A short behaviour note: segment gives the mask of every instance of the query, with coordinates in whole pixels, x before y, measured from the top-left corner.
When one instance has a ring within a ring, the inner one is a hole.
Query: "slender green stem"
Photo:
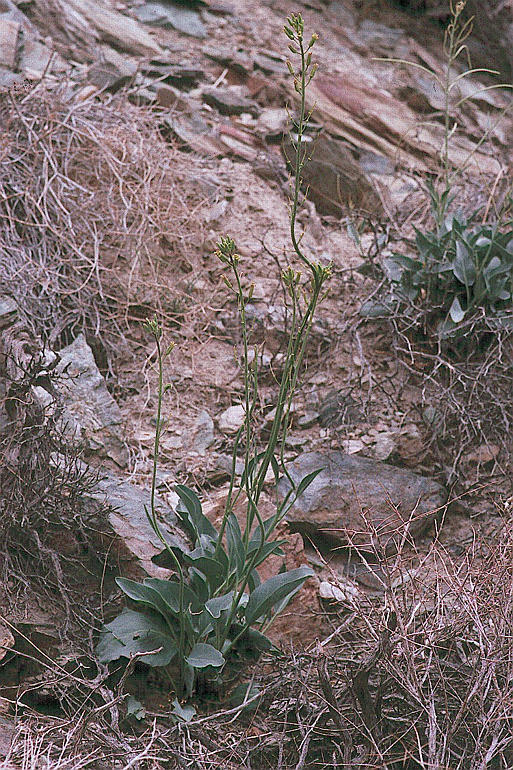
[[[162,426],[162,405],[164,389],[163,374],[163,358],[160,340],[161,334],[160,326],[154,330],[154,338],[156,343],[158,364],[158,390],[156,424],[152,464],[152,478],[150,502],[150,524],[172,558],[179,576],[179,635],[178,646],[179,668],[179,682],[177,696],[181,698],[184,682],[185,650],[185,623],[184,600],[184,590],[185,578],[181,564],[162,533],[158,521],[155,500],[160,441]]]
[[[251,454],[248,450],[253,448],[253,433],[249,426],[250,404],[250,378],[246,362],[248,349],[244,299],[236,259],[224,259],[232,268],[239,298],[245,366],[246,421],[245,489],[247,497],[247,518],[244,539],[246,561],[225,627],[225,642],[254,567],[258,563],[265,545],[281,518],[280,507],[266,532],[258,507],[268,468],[273,463],[281,432],[280,464],[284,470],[284,449],[290,409],[314,316],[323,284],[330,273],[327,269],[313,263],[302,252],[296,233],[296,222],[300,199],[302,182],[302,172],[307,155],[303,148],[303,137],[310,115],[306,109],[306,88],[315,71],[309,72],[312,54],[308,53],[316,39],[315,35],[306,49],[303,38],[303,23],[301,17],[292,15],[289,21],[290,27],[286,32],[292,42],[291,50],[300,55],[300,74],[295,74],[290,64],[289,69],[293,75],[296,89],[300,96],[299,116],[295,144],[294,182],[290,213],[290,233],[294,252],[311,271],[312,289],[303,318],[298,319],[299,302],[296,287],[299,276],[289,273],[289,288],[292,299],[292,321],[274,416],[269,435],[255,475],[249,467]],[[249,540],[255,517],[261,534],[260,543],[248,560]],[[257,371],[255,367],[252,382],[254,404],[258,392]],[[246,631],[245,627],[238,635],[239,637]]]

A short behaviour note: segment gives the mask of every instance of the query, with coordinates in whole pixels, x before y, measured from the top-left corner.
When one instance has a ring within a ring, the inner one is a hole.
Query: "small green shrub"
[[[252,286],[245,287],[235,242],[227,236],[219,241],[217,255],[230,276],[224,275],[225,282],[236,297],[241,321],[242,343],[241,367],[243,374],[245,419],[234,441],[231,481],[224,514],[219,530],[203,515],[200,501],[193,490],[181,485],[176,488],[180,499],[177,514],[191,541],[191,549],[185,552],[168,543],[159,526],[155,504],[155,497],[164,394],[163,363],[170,350],[162,351],[162,330],[156,319],[146,322],[146,328],[156,343],[159,381],[150,506],[146,512],[153,530],[161,541],[170,566],[176,572],[170,580],[147,578],[142,583],[118,577],[117,584],[135,608],[125,610],[101,630],[97,653],[102,662],[139,656],[146,664],[165,668],[176,694],[175,715],[184,714],[179,699],[192,696],[198,677],[219,678],[230,653],[241,643],[256,651],[271,649],[271,642],[263,633],[313,572],[306,566],[282,572],[261,583],[257,568],[272,555],[282,555],[283,541],[274,539],[277,526],[297,499],[312,482],[321,469],[307,476],[295,486],[284,464],[284,451],[291,405],[316,309],[331,268],[311,261],[300,248],[301,238],[296,236],[296,219],[301,200],[302,170],[307,159],[303,136],[311,115],[305,108],[305,91],[315,72],[311,51],[317,39],[315,34],[305,45],[303,17],[291,14],[285,27],[291,52],[299,56],[298,71],[287,61],[300,101],[299,118],[294,121],[296,159],[290,218],[291,241],[295,255],[308,270],[308,278],[290,266],[281,275],[290,303],[290,330],[273,421],[264,448],[259,447],[254,418],[259,402],[258,355],[251,356],[246,321],[246,307],[251,298]],[[276,504],[276,512],[264,521],[260,515],[259,503],[269,468],[276,482],[281,474],[287,475],[292,487],[284,499]],[[241,496],[246,499],[245,522],[242,530],[233,508]],[[240,480],[236,476],[236,458],[243,448],[244,469]]]
[[[175,548],[171,551],[181,567],[180,577],[170,580],[147,578],[142,583],[122,578],[115,581],[138,610],[126,609],[102,630],[97,652],[101,661],[107,662],[144,653],[143,661],[152,666],[167,667],[175,661],[187,695],[191,697],[197,672],[206,670],[210,672],[222,669],[228,654],[236,644],[242,642],[256,651],[269,650],[272,644],[262,631],[285,606],[313,572],[309,567],[301,567],[277,575],[260,584],[257,567],[272,554],[280,554],[283,541],[263,542],[258,529],[245,548],[236,518],[231,514],[228,521],[227,548],[220,546],[219,533],[202,513],[200,502],[192,490],[178,485],[177,490],[182,502],[178,509],[182,522],[192,536],[194,548],[187,553]],[[272,521],[264,523],[271,530]]]
[[[501,229],[498,224],[476,223],[474,215],[468,216],[458,211],[454,213],[446,213],[442,222],[433,230],[422,231],[416,228],[415,245],[418,257],[394,254],[388,262],[389,275],[396,288],[398,299],[407,300],[416,306],[426,308],[424,315],[432,320],[440,337],[455,336],[479,317],[493,318],[495,327],[513,327],[513,316],[511,309],[513,290],[513,223],[509,223]],[[434,188],[430,187],[434,215],[442,208],[447,209],[445,202],[439,203]]]
[[[466,0],[450,1],[450,20],[444,36],[445,71],[442,76],[421,64],[400,59],[381,59],[407,65],[420,70],[432,78],[444,96],[444,105],[439,117],[443,120],[444,132],[442,145],[440,149],[441,173],[437,184],[427,181],[434,224],[434,230],[415,229],[415,242],[403,240],[416,253],[412,256],[396,253],[384,263],[392,288],[392,296],[378,302],[367,302],[362,309],[362,315],[370,317],[405,314],[408,328],[421,328],[425,335],[435,333],[437,339],[460,337],[471,329],[479,334],[486,330],[513,327],[513,316],[510,311],[513,292],[513,222],[478,222],[479,210],[467,215],[460,210],[450,211],[455,199],[454,181],[464,172],[476,149],[486,141],[489,131],[485,132],[460,168],[451,169],[449,148],[451,140],[459,130],[451,112],[480,92],[455,97],[462,82],[478,73],[497,75],[496,71],[471,67],[466,41],[472,31],[473,18],[463,19]],[[512,86],[502,83],[480,88],[482,92]],[[466,57],[466,68],[458,74],[459,60]]]

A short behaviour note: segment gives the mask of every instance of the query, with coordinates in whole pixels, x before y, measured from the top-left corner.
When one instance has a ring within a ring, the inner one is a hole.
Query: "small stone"
[[[268,354],[258,350],[257,354],[257,358],[258,366],[259,370],[264,369],[269,369],[271,365],[272,361],[272,357]],[[255,349],[251,348],[248,352],[248,363],[250,364],[254,362],[255,356]]]
[[[306,411],[303,415],[299,416],[297,420],[297,425],[301,428],[305,429],[311,427],[317,422],[319,417],[319,413],[315,411]]]
[[[203,92],[203,99],[205,103],[219,111],[223,115],[240,115],[244,113],[248,113],[255,117],[258,113],[258,108],[254,103],[244,96],[239,87],[235,87],[224,89],[215,89]]]
[[[327,581],[321,581],[319,588],[319,595],[321,599],[343,603],[350,603],[359,593],[356,587],[348,583],[334,585]]]
[[[11,297],[1,296],[0,299],[0,329],[10,326],[16,318],[17,310],[17,303]]]
[[[241,405],[236,405],[228,408],[218,416],[217,421],[219,430],[224,433],[233,434],[237,432],[243,423],[245,416],[245,408]]]
[[[470,464],[481,465],[490,464],[496,460],[500,452],[500,448],[494,444],[483,444],[476,449],[468,453],[464,456],[464,460]]]
[[[360,439],[348,439],[344,441],[342,445],[345,452],[350,455],[356,454],[362,451],[365,447],[365,443]]]
[[[164,108],[170,108],[175,106],[180,98],[180,96],[174,88],[166,84],[160,84],[157,88],[157,99],[158,105]]]
[[[222,199],[216,203],[211,206],[205,213],[205,221],[210,224],[215,223],[221,219],[225,214],[227,210],[228,206],[228,200]],[[198,282],[196,282],[196,287],[198,286]],[[248,352],[255,353],[252,350]]]
[[[387,460],[397,449],[396,443],[393,436],[387,433],[379,433],[376,438],[373,452],[375,459],[382,461]]]
[[[213,467],[208,471],[207,476],[211,484],[219,484],[230,479],[232,471],[232,456],[228,454],[223,454],[218,456]],[[243,472],[244,468],[244,461],[240,458],[236,458],[236,464],[235,469],[236,475],[240,476]]]
[[[101,50],[100,58],[89,68],[88,77],[89,82],[101,90],[106,90],[112,92],[116,92],[131,81],[137,72],[137,63],[133,60],[126,57],[109,47],[103,46]]]
[[[308,443],[308,438],[300,436],[287,436],[285,444],[289,448],[296,449],[300,448],[304,446]]]
[[[81,103],[87,100],[93,96],[98,93],[98,89],[95,85],[89,84],[79,89],[74,98],[76,102]]]
[[[262,110],[256,125],[257,130],[264,134],[267,137],[275,137],[280,136],[288,129],[289,121],[290,120],[288,111],[284,108],[279,108],[270,107]]]
[[[148,88],[138,87],[136,90],[130,91],[129,90],[128,97],[129,102],[139,107],[144,106],[148,106],[154,104],[156,99],[156,95],[153,91]]]
[[[183,442],[180,436],[174,435],[168,435],[162,437],[160,442],[160,446],[161,450],[171,452],[174,450],[179,449],[183,447]]]
[[[214,423],[208,411],[202,409],[196,420],[193,430],[193,435],[192,448],[200,455],[205,455],[207,450],[215,441],[214,428]]]
[[[276,417],[277,409],[278,408],[274,407],[265,414],[264,423],[266,427],[270,427]],[[297,407],[295,402],[292,400],[289,410],[289,414],[292,415],[296,412]]]

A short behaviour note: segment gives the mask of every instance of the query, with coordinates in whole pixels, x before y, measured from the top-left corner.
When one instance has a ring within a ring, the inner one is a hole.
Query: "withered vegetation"
[[[200,179],[198,162],[167,145],[165,153],[156,117],[148,110],[131,104],[122,96],[105,101],[67,101],[65,84],[53,91],[40,84],[26,94],[0,93],[0,291],[7,288],[25,314],[25,320],[36,336],[40,336],[53,349],[66,344],[82,330],[91,342],[104,348],[109,361],[135,319],[139,321],[156,310],[165,322],[173,319],[180,289],[161,285],[160,265],[170,262],[187,273],[187,257],[194,253],[201,234],[201,218],[196,214],[208,196]]]

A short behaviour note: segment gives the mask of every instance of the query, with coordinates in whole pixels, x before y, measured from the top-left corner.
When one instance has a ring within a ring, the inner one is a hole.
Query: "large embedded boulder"
[[[337,451],[330,451],[325,453],[313,452],[303,454],[287,467],[296,486],[306,476],[318,469],[323,469],[287,513],[287,520],[292,529],[312,539],[324,539],[346,544],[352,543],[364,549],[379,546],[391,552],[405,534],[414,537],[426,529],[443,510],[447,499],[447,492],[438,482],[398,467]],[[282,497],[290,490],[290,483],[284,476],[279,483],[279,491]]]

